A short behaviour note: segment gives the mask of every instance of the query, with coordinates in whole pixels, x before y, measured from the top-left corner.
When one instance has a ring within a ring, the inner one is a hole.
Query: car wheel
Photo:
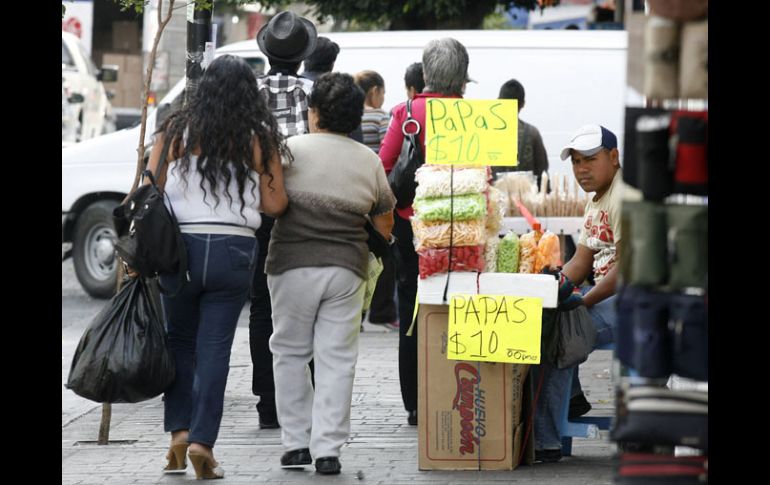
[[[117,235],[113,225],[112,212],[119,202],[113,201],[99,201],[87,207],[80,215],[74,228],[72,254],[76,276],[84,290],[90,295],[96,298],[109,298],[116,292],[116,281],[117,259],[115,255],[114,245]]]

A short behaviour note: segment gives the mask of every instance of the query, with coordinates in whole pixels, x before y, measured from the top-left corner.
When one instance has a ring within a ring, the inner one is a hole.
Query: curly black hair
[[[157,131],[174,140],[174,151],[187,132],[183,155],[178,162],[182,178],[187,184],[187,174],[190,169],[190,156],[194,148],[200,147],[197,169],[202,178],[200,185],[206,199],[207,192],[202,179],[209,182],[216,207],[221,201],[216,189],[220,182],[225,189],[230,183],[234,173],[239,192],[241,216],[245,205],[243,196],[247,179],[253,181],[252,194],[259,185],[252,171],[255,167],[253,151],[253,136],[258,137],[265,174],[273,181],[273,176],[269,171],[268,161],[277,153],[290,161],[292,157],[275,119],[258,89],[255,74],[247,62],[238,56],[226,55],[215,59],[206,69],[197,88],[186,105],[168,117]],[[223,190],[231,206],[233,202],[228,191]]]
[[[356,85],[352,76],[345,73],[334,72],[324,74],[318,78],[314,84],[313,89],[308,99],[308,106],[316,110],[318,117],[318,127],[332,132],[346,134],[351,132],[360,125],[363,112],[365,95],[362,89]]]

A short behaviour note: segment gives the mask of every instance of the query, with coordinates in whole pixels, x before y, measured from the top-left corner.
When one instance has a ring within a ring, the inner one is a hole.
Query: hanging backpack
[[[167,159],[171,138],[165,140],[158,167],[154,175],[149,169],[142,172],[142,184],[145,176],[150,178],[150,184],[140,186],[130,194],[125,202],[114,209],[113,216],[116,229],[120,235],[128,231],[127,235],[120,237],[115,246],[117,253],[131,269],[135,270],[141,277],[155,277],[162,274],[179,273],[179,282],[173,293],[159,284],[161,293],[174,297],[189,279],[187,250],[177,220],[170,202],[167,209],[163,201],[164,193],[157,185],[156,174],[161,174]]]
[[[405,138],[403,143],[401,152],[396,163],[388,175],[388,181],[391,189],[396,199],[396,207],[402,209],[411,206],[414,200],[417,183],[415,179],[416,170],[424,163],[424,154],[418,138],[421,128],[420,124],[413,118],[411,108],[412,100],[408,100],[406,105],[407,109],[407,117],[402,124],[401,128]],[[414,133],[407,132],[406,128],[409,123],[413,123],[417,128]]]

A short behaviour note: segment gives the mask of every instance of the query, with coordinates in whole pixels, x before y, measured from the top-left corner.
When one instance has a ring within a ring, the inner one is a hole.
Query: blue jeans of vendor
[[[561,438],[560,427],[562,406],[566,395],[565,388],[570,375],[573,376],[570,396],[574,397],[582,392],[578,374],[578,366],[559,370],[549,364],[543,363],[538,366],[532,366],[534,388],[536,391],[541,372],[545,373],[543,379],[535,413],[535,449],[542,450],[561,449]],[[614,342],[614,334],[616,326],[617,315],[615,307],[615,294],[587,309],[598,332],[595,348]],[[580,292],[584,295],[593,287],[583,287]]]

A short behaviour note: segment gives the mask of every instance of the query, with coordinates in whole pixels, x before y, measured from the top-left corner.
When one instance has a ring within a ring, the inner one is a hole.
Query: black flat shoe
[[[568,419],[573,419],[584,415],[590,411],[592,407],[585,397],[584,393],[581,393],[575,396],[570,399],[568,415]]]
[[[341,465],[337,457],[322,457],[316,459],[315,463],[316,471],[317,473],[329,475],[334,474],[339,474],[341,470]]]
[[[304,448],[302,449],[294,450],[284,453],[280,460],[282,468],[288,469],[299,468],[304,468],[304,466],[312,463],[312,458],[308,448]]]
[[[413,410],[408,412],[408,416],[407,420],[409,425],[417,426],[418,422],[417,415],[417,410]]]
[[[535,450],[535,462],[551,463],[560,461],[562,457],[562,453],[561,449],[547,449],[543,450]]]

